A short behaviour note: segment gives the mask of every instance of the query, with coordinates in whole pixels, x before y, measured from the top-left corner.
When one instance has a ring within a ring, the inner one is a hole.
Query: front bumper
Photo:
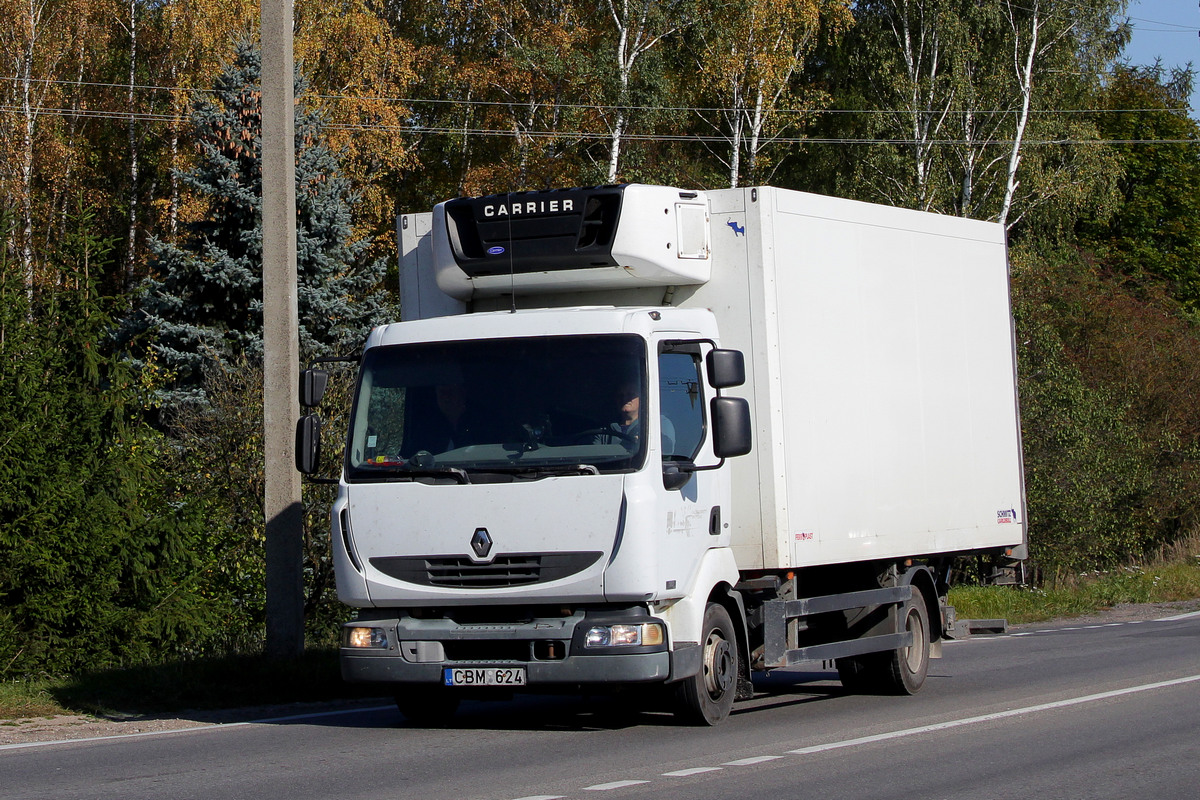
[[[667,644],[584,648],[584,638],[591,627],[602,624],[662,622],[642,608],[577,611],[569,616],[542,616],[515,614],[513,621],[456,621],[450,618],[418,619],[409,616],[379,617],[377,612],[360,615],[360,619],[346,624],[347,628],[369,626],[383,630],[387,646],[357,648],[343,646],[340,651],[342,677],[349,682],[442,684],[446,667],[518,666],[526,669],[527,688],[578,685],[668,682],[694,674],[700,663],[696,645],[669,648]]]

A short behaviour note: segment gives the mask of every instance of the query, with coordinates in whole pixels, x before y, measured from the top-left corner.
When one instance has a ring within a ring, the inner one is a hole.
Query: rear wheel
[[[459,694],[440,685],[418,684],[407,684],[402,686],[395,696],[395,701],[398,708],[408,721],[416,725],[431,727],[443,726],[453,718],[460,701]]]
[[[922,592],[914,585],[912,598],[902,607],[902,632],[912,633],[912,644],[892,651],[838,659],[836,663],[839,676],[845,689],[856,692],[907,695],[915,694],[922,688],[928,673],[931,640],[928,614]]]
[[[884,673],[886,667],[884,663],[887,653],[871,653],[858,656],[838,658],[835,662],[840,681],[846,691],[865,694],[876,693],[881,690],[881,677]]]
[[[699,725],[715,725],[729,715],[736,695],[738,671],[738,651],[736,633],[728,610],[716,603],[710,603],[706,609],[703,622],[702,665],[699,673],[682,681],[677,688],[676,717],[682,721]]]
[[[922,688],[926,679],[929,665],[931,639],[928,613],[921,591],[913,586],[913,596],[904,609],[904,630],[912,634],[912,644],[892,652],[887,660],[890,677],[887,683],[889,692],[896,694],[914,694]]]

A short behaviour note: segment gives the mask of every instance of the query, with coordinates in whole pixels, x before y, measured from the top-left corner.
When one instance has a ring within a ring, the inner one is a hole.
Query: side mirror
[[[318,470],[321,456],[321,447],[320,436],[321,422],[320,417],[315,414],[308,414],[300,417],[297,424],[295,447],[295,463],[298,471],[306,475],[312,475]]]
[[[713,349],[706,355],[706,363],[709,381],[712,386],[717,389],[739,386],[745,383],[746,378],[744,356],[741,351],[729,349]]]
[[[327,387],[329,374],[327,370],[307,369],[300,374],[299,393],[300,403],[302,407],[310,408],[318,406],[321,402]]]
[[[747,399],[721,396],[713,398],[710,402],[713,436],[714,455],[722,459],[748,454],[752,448],[752,428],[749,404]]]

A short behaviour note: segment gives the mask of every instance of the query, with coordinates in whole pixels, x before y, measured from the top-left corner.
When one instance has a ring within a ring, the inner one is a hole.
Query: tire
[[[839,676],[844,688],[850,692],[902,695],[912,695],[920,691],[926,679],[929,665],[931,639],[928,613],[921,590],[914,586],[912,598],[901,609],[903,624],[902,632],[912,632],[913,644],[887,652],[837,659],[836,664]]]
[[[402,686],[395,696],[395,702],[399,710],[410,723],[424,727],[444,727],[453,717],[461,700],[458,694],[439,685],[419,684],[407,684]]]
[[[739,669],[736,631],[728,611],[718,603],[709,603],[705,611],[703,622],[702,665],[699,673],[680,682],[676,690],[676,718],[685,723],[704,726],[716,725],[729,715],[736,695]]]
[[[888,655],[887,663],[889,674],[886,688],[890,694],[909,695],[916,694],[924,685],[929,667],[931,638],[928,611],[921,591],[914,585],[912,597],[903,609],[904,619],[904,631],[913,633],[913,644],[907,647],[899,648]]]
[[[871,694],[880,693],[883,689],[883,679],[886,669],[887,653],[872,653],[859,656],[839,658],[835,660],[838,675],[844,689],[848,692],[860,694]]]

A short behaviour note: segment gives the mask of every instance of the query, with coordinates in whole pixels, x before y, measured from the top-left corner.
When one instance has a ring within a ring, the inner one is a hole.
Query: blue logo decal
[[[733,231],[735,236],[739,236],[739,235],[744,237],[745,233],[745,229],[743,225],[739,225],[736,221],[731,220],[726,223]]]
[[[502,246],[493,246],[486,251],[490,255],[500,255],[506,252],[506,249]]]

